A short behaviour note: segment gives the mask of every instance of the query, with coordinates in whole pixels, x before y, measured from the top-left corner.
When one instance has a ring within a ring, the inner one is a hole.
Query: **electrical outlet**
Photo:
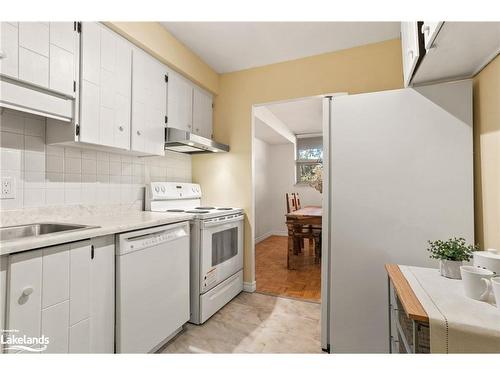
[[[15,179],[12,177],[1,177],[1,199],[14,199],[15,197]]]

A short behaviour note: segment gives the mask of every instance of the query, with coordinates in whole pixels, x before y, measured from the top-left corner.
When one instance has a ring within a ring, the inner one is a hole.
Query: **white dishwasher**
[[[182,222],[117,235],[116,266],[116,353],[143,353],[154,352],[181,330],[190,317],[190,300],[189,295],[190,265],[189,261],[190,249],[189,222]]]

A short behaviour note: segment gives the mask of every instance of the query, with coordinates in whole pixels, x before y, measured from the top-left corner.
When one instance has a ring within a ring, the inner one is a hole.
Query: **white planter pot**
[[[464,262],[460,261],[440,260],[440,272],[442,276],[453,279],[461,279],[460,266],[462,266]]]

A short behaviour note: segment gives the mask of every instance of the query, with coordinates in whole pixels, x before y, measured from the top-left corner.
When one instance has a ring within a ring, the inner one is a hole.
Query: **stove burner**
[[[167,212],[184,212],[184,210],[180,209],[171,209],[167,210]]]
[[[217,210],[232,210],[232,208],[228,207],[219,207],[221,208],[217,208]]]
[[[195,209],[193,210],[188,210],[184,212],[189,213],[195,213],[202,214],[209,213],[209,211],[205,210]]]
[[[196,210],[210,210],[215,209],[215,207],[211,207],[207,206],[205,207],[195,207]]]

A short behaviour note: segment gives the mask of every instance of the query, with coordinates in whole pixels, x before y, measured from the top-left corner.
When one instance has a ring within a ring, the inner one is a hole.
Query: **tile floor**
[[[163,348],[161,353],[322,353],[320,339],[320,304],[272,296],[256,293],[247,293],[243,292],[201,326],[187,324],[185,330]]]

